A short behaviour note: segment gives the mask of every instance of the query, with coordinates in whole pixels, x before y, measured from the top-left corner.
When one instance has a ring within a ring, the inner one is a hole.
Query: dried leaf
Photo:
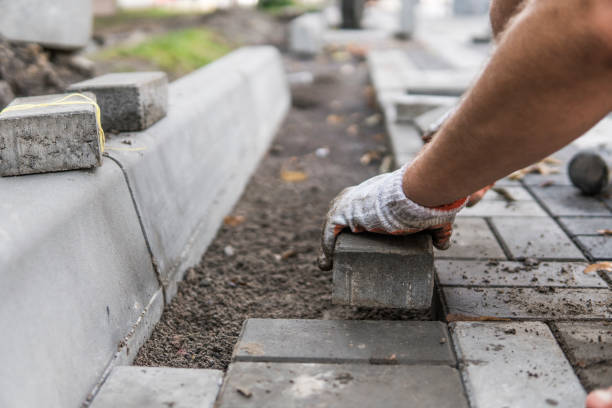
[[[612,235],[612,229],[600,229],[602,230],[597,230],[597,233],[601,235]]]
[[[562,161],[551,156],[552,157],[548,157],[542,160],[543,163],[551,165],[560,165],[563,163]]]
[[[516,200],[508,190],[502,187],[493,187],[492,189],[493,191],[501,196],[508,202],[512,202],[516,201]]]
[[[547,159],[549,162],[554,159],[548,158],[540,162],[533,164],[522,169],[515,171],[507,177],[512,180],[521,180],[526,175],[532,173],[538,173],[544,175],[556,174],[559,173],[559,169],[554,168],[546,163]]]
[[[233,227],[235,227],[239,225],[244,222],[246,218],[244,216],[240,215],[229,215],[223,218],[225,219],[223,220],[224,224]]]
[[[583,274],[587,274],[593,272],[599,271],[612,272],[612,262],[601,262],[593,264],[592,264],[586,267]]]
[[[508,318],[503,318],[492,316],[472,316],[461,314],[446,314],[446,322],[465,321],[512,321]]]
[[[326,120],[328,124],[338,124],[343,122],[343,120],[342,116],[334,114],[331,114],[327,116]]]
[[[307,174],[301,171],[296,171],[286,170],[282,169],[280,174],[281,178],[285,181],[290,182],[300,182],[305,180],[309,177],[308,176]]]
[[[381,119],[381,115],[377,113],[366,118],[364,122],[365,122],[366,125],[372,127],[372,126],[376,126],[380,121]]]
[[[359,128],[356,124],[352,124],[354,125],[350,125],[347,129],[347,133],[354,136],[358,134]]]

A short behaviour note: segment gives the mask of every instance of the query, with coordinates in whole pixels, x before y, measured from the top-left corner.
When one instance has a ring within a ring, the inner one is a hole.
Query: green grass
[[[174,10],[156,7],[158,8],[146,8],[130,10],[121,10],[114,15],[108,16],[99,16],[94,18],[94,29],[101,29],[144,21],[157,20],[195,13],[193,11],[187,12],[189,11]]]
[[[191,28],[171,32],[153,37],[139,44],[131,46],[120,46],[104,50],[92,58],[107,61],[134,58],[148,62],[175,77],[183,75],[207,64],[223,56],[232,50],[233,46],[213,32],[202,28]]]

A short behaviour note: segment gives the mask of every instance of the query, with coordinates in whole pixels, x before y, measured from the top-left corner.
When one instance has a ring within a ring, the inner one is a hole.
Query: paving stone
[[[566,173],[559,173],[557,174],[550,174],[546,175],[538,174],[529,174],[525,175],[522,181],[525,185],[532,186],[536,186],[544,188],[555,186],[568,186],[574,188],[571,183],[570,179]]]
[[[546,217],[547,215],[545,211],[541,208],[539,204],[534,201],[519,201],[509,202],[498,200],[487,200],[481,202],[474,206],[463,210],[458,214],[458,217],[506,217],[529,216]]]
[[[540,199],[553,215],[558,216],[602,215],[607,216],[612,214],[602,201],[595,197],[591,197],[582,195],[579,190],[573,187],[555,186],[547,187],[531,187],[531,191]]]
[[[239,361],[310,363],[351,363],[454,365],[455,359],[448,342],[448,332],[444,323],[431,321],[424,322],[410,321],[365,321],[270,319],[248,319],[245,323],[239,341],[234,350],[234,360]]]
[[[598,260],[608,259],[612,259],[612,236],[578,236],[577,240],[588,250],[592,257]]]
[[[436,272],[440,286],[459,286],[508,287],[560,287],[583,288],[607,288],[606,282],[594,273],[584,275],[584,270],[589,264],[585,262],[543,262],[536,265],[531,265],[521,262],[501,261],[480,261],[448,260],[436,259],[435,264]]]
[[[454,69],[440,69],[438,70],[415,70],[404,73],[408,79],[405,90],[410,94],[436,95],[441,96],[460,96],[468,89],[475,78],[477,72],[470,69],[466,70]]]
[[[547,326],[540,322],[485,323],[477,322],[458,322],[452,325],[453,338],[458,357],[462,363],[462,372],[469,399],[473,408],[504,407],[522,408],[554,406],[572,408],[583,406],[586,394],[570,365]]]
[[[0,4],[0,35],[10,40],[26,42],[34,42],[42,44],[49,48],[66,49],[76,49],[86,46],[90,38],[92,29],[92,2],[80,0],[58,0],[54,1],[38,0],[22,0],[18,1],[2,0]]]
[[[357,306],[403,308],[418,310],[425,310],[431,307],[433,291],[433,252],[430,234],[419,234],[408,236],[389,236],[364,233],[360,234],[342,233],[337,240],[334,256],[332,302]]]
[[[531,257],[539,259],[556,260],[585,260],[581,252],[569,238],[565,234],[561,228],[551,218],[545,217],[497,217],[492,219],[493,224],[504,241],[512,255],[516,258],[527,258]]]
[[[448,110],[452,106],[457,103],[458,98],[445,96],[400,94],[394,98],[394,103],[396,114],[396,120],[402,122],[417,122],[417,119],[423,115],[435,111],[440,108]]]
[[[453,225],[453,235],[451,241],[451,247],[446,250],[434,250],[435,258],[440,259],[507,259],[496,238],[483,218],[475,218],[461,217],[456,219]]]
[[[459,408],[468,407],[458,371],[454,368],[443,366],[427,366],[336,364],[307,364],[238,362],[230,364],[216,408],[247,407],[332,407],[339,408],[368,407],[402,408],[411,406],[445,408]]]
[[[491,316],[503,318],[550,320],[587,320],[608,319],[612,318],[612,304],[610,304],[610,291],[606,289],[575,289],[543,288],[478,288],[444,287],[444,294],[449,313],[470,316]]]
[[[95,94],[101,110],[102,127],[108,131],[134,131],[143,130],[149,127],[166,115],[168,103],[168,84],[167,75],[163,72],[129,72],[125,73],[113,73],[107,74],[71,85],[68,91],[75,92],[82,92],[87,91]]]
[[[569,323],[561,322],[555,324],[561,342],[576,370],[588,389],[609,387],[612,382],[612,322],[575,322]]]
[[[438,122],[442,120],[454,107],[448,106],[442,106],[424,113],[420,115],[414,119],[414,123],[417,128],[422,135],[430,131],[434,126],[438,126]]]
[[[558,219],[570,233],[576,235],[596,235],[598,230],[608,229],[612,231],[612,217],[562,217]]]
[[[223,372],[219,370],[157,367],[122,366],[114,368],[110,375],[93,401],[90,408],[112,408],[116,407],[131,408],[139,408],[143,407],[152,408],[190,408],[195,407],[212,408],[223,379]]]
[[[423,146],[423,142],[417,129],[412,124],[390,122],[386,124],[387,130],[389,137],[394,158],[398,167],[400,167],[404,164],[412,161],[421,150]]]
[[[101,165],[101,153],[100,139],[94,105],[84,104],[82,99],[72,98],[75,104],[34,107],[24,110],[4,111],[0,116],[0,176],[9,176],[96,167]],[[56,102],[67,95],[49,95],[14,99],[8,107],[27,104],[37,105]]]
[[[507,203],[508,201],[500,190],[507,192],[515,201],[534,201],[534,200],[530,193],[523,187],[518,184],[510,185],[499,185],[499,181],[494,188],[488,191],[485,195],[482,200],[487,201],[502,201]],[[494,191],[496,190],[501,192]]]
[[[325,29],[324,20],[321,13],[306,13],[292,20],[289,25],[289,47],[292,53],[305,56],[313,56],[321,52],[323,45],[323,36]]]

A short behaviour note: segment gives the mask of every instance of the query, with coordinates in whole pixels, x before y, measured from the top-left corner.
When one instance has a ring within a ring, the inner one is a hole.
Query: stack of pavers
[[[0,115],[0,176],[12,176],[80,169],[90,169],[102,165],[102,157],[105,147],[104,129],[114,132],[144,130],[166,115],[168,94],[166,73],[160,72],[108,74],[72,85],[66,94],[16,98]]]

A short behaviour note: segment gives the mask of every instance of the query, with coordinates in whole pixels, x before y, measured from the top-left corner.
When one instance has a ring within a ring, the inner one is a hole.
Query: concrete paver
[[[520,287],[551,287],[592,288],[608,288],[606,282],[594,273],[584,274],[584,270],[589,264],[584,262],[543,262],[535,265],[531,265],[520,262],[500,261],[448,260],[437,259],[435,263],[436,272],[440,285],[445,286]]]
[[[443,408],[468,408],[458,371],[454,368],[443,366],[398,366],[335,364],[314,364],[237,362],[230,364],[217,406],[218,408],[243,407],[334,407],[338,408],[373,407],[403,408],[409,406],[419,406]]]
[[[587,383],[586,386],[590,388],[597,387],[609,387],[612,382],[612,322],[562,322],[554,324],[557,330],[561,341],[567,352],[570,360],[576,369],[579,375]]]
[[[334,303],[360,306],[387,307],[426,310],[431,307],[433,291],[433,250],[431,236],[427,234],[420,234],[402,237],[364,233],[360,234],[342,233],[337,239],[334,256],[333,273],[333,288],[332,299]]]
[[[612,216],[610,217],[561,217],[559,220],[571,234],[578,235],[596,235],[598,230],[602,230],[607,229],[612,230]]]
[[[554,186],[564,186],[568,187],[572,186],[571,182],[567,174],[563,173],[545,174],[531,173],[524,176],[522,180],[525,185],[530,186],[549,188],[545,186],[553,187]]]
[[[599,260],[605,260],[612,259],[612,236],[578,236],[577,239],[591,255],[594,259]]]
[[[514,200],[519,201],[535,201],[531,195],[525,188],[521,186],[517,183],[514,185],[504,185],[504,183],[497,182],[495,188],[490,190],[483,198],[483,201],[502,201],[507,202],[507,198],[503,196],[502,190],[508,193]]]
[[[462,373],[472,408],[505,407],[540,407],[551,406],[573,408],[583,406],[586,394],[563,353],[547,326],[540,322],[489,323],[459,322],[452,325],[453,338],[459,359],[462,363]]]
[[[493,224],[506,244],[512,255],[516,258],[524,258],[531,257],[540,259],[555,260],[585,260],[581,252],[569,238],[565,234],[561,228],[550,218],[546,217],[496,217],[492,219]]]
[[[611,213],[602,201],[594,197],[588,197],[581,194],[579,190],[574,187],[555,186],[543,187],[532,186],[531,190],[543,203],[553,215],[558,216],[600,215],[607,216],[611,215]]]
[[[447,250],[434,250],[436,259],[493,259],[506,259],[504,252],[494,235],[483,218],[458,217],[453,226],[453,235],[451,241],[451,247]]]
[[[222,382],[223,374],[221,370],[155,367],[121,366],[114,369],[93,401],[90,408],[112,408],[116,407],[131,408],[139,408],[143,407],[152,408],[190,408],[194,407],[205,408],[212,408]]]
[[[484,200],[474,206],[463,210],[458,214],[458,218],[463,217],[507,217],[530,216],[546,217],[547,215],[545,211],[534,201],[523,200],[523,201],[506,202],[505,200]]]
[[[235,361],[334,363],[416,364],[439,365],[455,365],[455,358],[448,341],[448,332],[444,323],[431,321],[424,322],[414,321],[355,321],[321,320],[265,319],[248,319],[245,323],[242,334],[234,352]]]
[[[472,316],[491,316],[503,318],[550,320],[599,320],[612,318],[612,305],[610,301],[610,291],[605,289],[537,288],[478,288],[444,287],[443,291],[449,314],[454,314]]]

